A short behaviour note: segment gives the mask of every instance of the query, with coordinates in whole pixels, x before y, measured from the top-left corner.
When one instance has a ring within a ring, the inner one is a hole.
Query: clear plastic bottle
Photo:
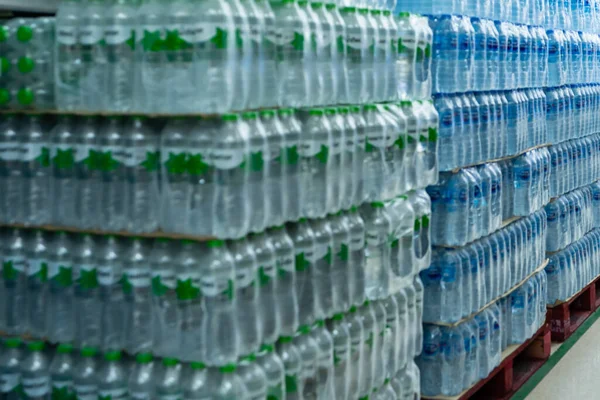
[[[130,367],[129,379],[128,382],[128,395],[133,400],[148,400],[152,398],[154,391],[154,387],[155,383],[154,378],[155,374],[154,370],[155,364],[151,353],[144,352],[136,354],[134,365]]]
[[[101,126],[101,120],[95,117],[84,117],[80,122],[78,131],[75,135],[75,160],[76,192],[75,204],[76,226],[83,229],[98,229],[105,222],[100,218],[101,210],[101,186],[102,172],[98,163],[99,159],[96,156],[99,151],[98,132]]]
[[[77,226],[77,221],[75,217],[75,210],[76,189],[74,157],[75,148],[75,122],[73,116],[61,116],[51,135],[51,143],[50,158],[53,166],[52,195],[53,212],[52,213],[52,221],[58,225]]]
[[[117,350],[124,348],[124,326],[125,322],[124,297],[123,290],[119,281],[122,276],[124,265],[124,256],[123,242],[116,237],[108,235],[101,239],[96,261],[97,265],[97,276],[99,287],[99,301],[96,306],[100,308],[101,320],[100,325],[102,330],[101,335],[102,340],[101,349],[104,351]]]
[[[175,267],[174,260],[175,251],[178,250],[174,243],[168,239],[156,239],[154,243],[149,262],[151,268],[152,280],[153,324],[152,333],[153,337],[152,340],[154,353],[160,356],[166,356],[178,353],[180,344],[180,338],[178,329],[179,323],[179,313],[176,289]]]
[[[201,277],[201,288],[204,304],[203,326],[206,350],[206,363],[213,365],[222,365],[236,360],[239,355],[240,344],[235,314],[235,284],[234,261],[221,240],[210,240],[208,244],[208,248],[201,263],[203,267],[200,271]]]
[[[60,399],[74,397],[73,377],[75,370],[75,357],[73,353],[73,347],[71,344],[61,343],[57,347],[49,367],[49,371],[51,383],[51,387],[52,399],[56,398]]]
[[[239,354],[245,356],[249,356],[258,350],[263,340],[263,335],[262,331],[263,325],[263,314],[260,305],[260,292],[258,268],[259,267],[252,243],[245,239],[240,239],[235,241],[230,242],[227,246],[233,258],[235,267],[235,287],[236,293],[234,294],[236,322],[239,338]]]
[[[86,346],[91,346],[98,347],[101,345],[102,323],[101,307],[99,294],[97,254],[97,244],[94,236],[83,234],[74,238],[74,246],[72,258],[75,270],[75,275],[79,277],[75,283],[75,342],[79,347]]]
[[[21,384],[24,396],[29,399],[44,400],[49,399],[51,395],[50,376],[49,367],[50,361],[48,355],[44,350],[46,344],[42,341],[33,341],[28,344],[28,354],[22,361],[20,365],[21,371]]]
[[[187,119],[181,118],[173,118],[167,124],[161,134],[162,181],[161,191],[162,195],[160,225],[162,229],[168,232],[184,232],[187,224],[190,186],[187,165],[189,157],[189,132],[190,126]]]
[[[53,341],[60,342],[69,342],[73,340],[75,334],[74,303],[73,267],[71,254],[72,250],[72,238],[63,232],[59,232],[55,236],[51,244],[52,251],[49,254],[48,270],[49,288],[49,317],[51,314],[50,322],[48,328],[48,338]]]
[[[182,366],[176,358],[163,358],[161,364],[156,372],[155,379],[155,389],[153,397],[161,399],[176,398],[182,398],[183,393]]]
[[[390,220],[385,209],[384,203],[378,202],[373,203],[361,206],[361,215],[365,222],[366,237],[365,242],[365,257],[366,261],[365,274],[365,295],[369,300],[387,297],[389,288],[389,273],[390,249],[388,246],[388,236],[391,231]]]
[[[168,357],[176,355],[183,360],[194,360],[203,359],[205,350],[203,338],[203,319],[202,300],[200,296],[201,280],[200,266],[204,249],[196,242],[185,240],[178,246],[177,257],[174,261],[174,271],[176,282],[175,292],[177,297],[177,321],[174,329],[168,332],[169,337],[168,341],[175,339],[171,336],[175,331],[179,336],[179,343],[171,345],[175,353],[166,353]]]
[[[23,159],[23,191],[23,223],[28,224],[43,225],[49,223],[51,219],[51,210],[48,206],[50,199],[50,189],[51,175],[49,149],[49,134],[44,124],[45,121],[39,116],[35,115],[28,115],[23,122],[25,148]]]
[[[275,14],[275,28],[277,40],[276,46],[278,79],[278,106],[286,106],[297,107],[309,105],[312,101],[310,90],[314,55],[310,47],[310,37],[311,33],[308,19],[304,10],[293,0],[287,0],[280,3],[274,3],[273,10]]]
[[[101,226],[104,230],[115,231],[126,229],[128,212],[127,207],[129,202],[126,187],[126,169],[124,163],[124,150],[126,145],[124,132],[123,119],[119,117],[109,117],[99,136],[99,142],[101,154],[101,161],[99,167],[102,174],[101,193],[101,199],[103,207],[101,208],[102,222]]]
[[[90,112],[94,112],[105,111],[105,106],[110,107],[108,96],[104,95],[106,88],[106,80],[108,71],[107,58],[107,54],[104,49],[105,33],[105,27],[106,23],[104,14],[107,10],[107,2],[104,0],[90,0],[82,3],[78,29],[78,40],[79,44],[81,61],[80,68],[78,99],[81,99],[82,104],[78,104],[76,108]],[[90,96],[89,93],[98,93],[98,95]]]
[[[263,345],[260,352],[257,354],[256,363],[263,371],[265,375],[267,387],[267,397],[272,396],[279,399],[285,397],[285,373],[283,361],[275,351],[273,345]]]
[[[80,95],[81,63],[81,50],[79,40],[79,25],[82,12],[82,0],[69,0],[61,3],[56,16],[56,33],[55,56],[56,67],[55,70],[56,92],[56,100],[57,108],[61,110],[74,110],[80,107],[81,101]]]
[[[160,200],[159,189],[159,167],[160,163],[159,150],[159,138],[153,130],[149,121],[143,117],[135,117],[126,122],[126,127],[124,131],[125,149],[125,158],[127,198],[129,203],[127,207],[127,230],[134,233],[143,232],[152,232],[158,229],[159,204]]]
[[[115,400],[126,399],[128,398],[128,373],[127,368],[121,359],[122,356],[120,351],[109,351],[104,354],[104,360],[103,364],[99,370],[97,376],[98,392],[98,396],[102,398],[108,397]]]
[[[150,351],[152,347],[152,331],[154,327],[152,319],[151,282],[150,251],[149,242],[134,238],[128,245],[128,251],[123,267],[123,274],[121,280],[124,296],[125,316],[124,320],[125,348],[129,353],[134,354]]]
[[[73,385],[76,398],[84,400],[92,400],[97,399],[98,393],[98,363],[97,356],[98,350],[94,347],[83,347],[80,352],[80,356],[75,365],[73,376]]]
[[[248,132],[240,125],[237,114],[227,114],[222,117],[223,123],[221,128],[224,133],[216,136],[214,143],[213,156],[215,171],[216,193],[215,204],[220,205],[215,210],[215,220],[219,222],[214,228],[215,235],[219,237],[234,238],[240,237],[247,233],[250,227],[248,175],[252,164],[251,160],[247,160],[250,153]]]

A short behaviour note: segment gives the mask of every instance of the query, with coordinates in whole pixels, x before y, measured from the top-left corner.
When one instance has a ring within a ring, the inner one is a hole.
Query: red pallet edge
[[[431,399],[464,400],[471,399],[494,400],[507,400],[545,363],[550,356],[551,346],[551,331],[548,323],[544,323],[532,337],[520,345],[503,358],[499,365],[485,378],[481,380],[464,392],[454,397],[450,396],[421,397],[424,399]]]
[[[562,342],[569,338],[583,323],[590,315],[600,307],[600,276],[598,276],[587,285],[574,295],[564,302],[546,307],[548,310],[548,318],[550,323],[552,335],[552,341]]]

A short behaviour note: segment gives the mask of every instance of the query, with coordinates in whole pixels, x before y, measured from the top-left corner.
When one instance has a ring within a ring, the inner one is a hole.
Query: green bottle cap
[[[16,348],[20,346],[21,344],[21,340],[18,338],[8,338],[10,339],[6,339],[4,343],[4,346],[8,348]]]
[[[370,207],[377,208],[382,208],[386,205],[382,202],[373,202],[369,204],[372,206]]]
[[[73,345],[68,343],[60,343],[57,348],[57,352],[60,354],[68,354],[72,353],[73,349]]]
[[[311,3],[312,8],[315,9],[321,8],[323,7],[323,3],[319,2],[313,2],[315,3]]]
[[[11,100],[11,95],[9,90],[7,89],[0,89],[0,105],[7,105]]]
[[[281,336],[279,339],[280,343],[290,343],[293,339],[293,337],[289,336]]]
[[[94,347],[83,347],[81,350],[81,356],[86,358],[93,357],[97,354],[97,349]]]
[[[267,344],[263,344],[261,347],[261,351],[263,351],[269,353],[273,352],[274,351],[274,347],[271,345]]]
[[[373,111],[377,109],[377,107],[373,104],[368,104],[364,106],[364,110],[371,111]]]
[[[104,355],[105,360],[110,361],[119,361],[121,358],[121,352],[119,351],[108,351],[110,352],[106,352]]]
[[[325,324],[324,320],[317,320],[316,322],[315,320],[314,326],[317,327],[324,327],[325,325]]]
[[[208,241],[208,246],[211,248],[218,248],[223,246],[225,242],[222,240],[214,239],[216,240],[212,240]]]
[[[22,105],[28,106],[34,103],[35,95],[31,89],[24,88],[19,90],[17,94],[17,98],[18,102]]]
[[[406,18],[410,17],[410,13],[408,12],[401,12],[397,15],[402,18]]]
[[[162,361],[163,365],[169,367],[171,367],[176,365],[180,362],[177,359],[173,358],[164,358]]]
[[[26,43],[24,42],[28,42],[32,39],[33,35],[33,31],[31,27],[27,26],[20,26],[17,31],[17,39],[21,42]]]
[[[45,345],[46,344],[42,341],[33,341],[28,344],[28,349],[32,351],[41,351],[44,349]]]
[[[309,334],[311,331],[311,329],[309,325],[301,325],[298,329],[298,333],[303,334]]]
[[[310,109],[309,111],[309,115],[318,116],[323,116],[324,114],[324,110],[322,109],[317,108],[315,109]]]
[[[336,4],[331,3],[327,3],[325,6],[326,9],[328,10],[332,10],[336,8]]]
[[[17,67],[19,71],[23,74],[27,74],[33,71],[35,67],[35,62],[32,58],[28,57],[20,57],[17,63]]]
[[[236,371],[237,366],[234,364],[230,364],[220,367],[220,371],[225,374],[232,373]]]
[[[343,320],[344,316],[343,314],[339,313],[337,314],[335,314],[332,319],[336,321],[340,321]]]
[[[204,363],[200,362],[192,362],[191,361],[190,366],[193,370],[202,370],[206,368],[206,366]]]
[[[325,110],[325,114],[328,115],[333,115],[337,114],[337,110],[334,108],[326,108]]]
[[[257,113],[255,112],[246,112],[242,114],[243,119],[248,120],[253,120],[257,118]]]
[[[146,353],[148,352],[144,353],[140,353],[136,355],[136,362],[140,364],[146,364],[150,363],[153,359],[153,357],[152,353]]]
[[[360,14],[365,14],[365,15],[369,13],[369,10],[366,8],[361,8],[358,10]]]
[[[225,114],[222,116],[222,120],[225,121],[231,122],[232,121],[237,121],[238,119],[238,115],[236,114]]]
[[[275,116],[275,111],[273,110],[264,110],[260,111],[260,117],[263,118],[271,118]]]
[[[371,14],[376,16],[381,15],[381,11],[379,10],[373,9],[375,10],[370,10],[370,12]]]
[[[340,10],[345,13],[355,13],[357,9],[355,8],[357,7],[344,7]]]

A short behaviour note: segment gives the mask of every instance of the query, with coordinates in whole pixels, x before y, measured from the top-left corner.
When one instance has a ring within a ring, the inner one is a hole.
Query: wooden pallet
[[[558,302],[552,306],[548,306],[548,316],[551,327],[552,337],[552,341],[564,342],[600,305],[600,277],[597,277],[580,291],[563,302]]]
[[[429,399],[450,400],[465,400],[469,399],[492,400],[507,400],[543,365],[550,356],[551,336],[549,323],[545,323],[529,340],[520,345],[512,345],[503,351],[501,363],[486,378],[481,380],[474,385],[457,396],[450,397],[442,396],[429,397]]]

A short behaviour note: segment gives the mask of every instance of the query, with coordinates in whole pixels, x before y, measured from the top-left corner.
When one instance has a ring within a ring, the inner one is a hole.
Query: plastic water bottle
[[[64,398],[64,396],[74,396],[73,377],[75,373],[75,358],[73,354],[73,345],[62,343],[57,346],[56,351],[49,366],[49,370],[52,398]]]
[[[276,351],[283,365],[285,373],[285,381],[284,390],[286,394],[286,397],[291,396],[301,396],[301,392],[302,388],[299,384],[300,376],[302,369],[302,361],[298,348],[292,343],[294,338],[287,336],[282,336],[279,340],[276,347]]]
[[[224,246],[224,242],[219,240],[213,240],[207,243],[209,248],[205,255],[203,271],[200,271],[201,277],[200,289],[203,296],[205,315],[203,323],[203,336],[205,340],[207,363],[215,365],[223,365],[236,360],[239,353],[239,346],[238,329],[235,316],[235,283],[234,262],[231,255]]]
[[[285,385],[285,376],[284,365],[281,359],[275,351],[273,346],[269,345],[263,345],[261,350],[257,355],[256,363],[260,366],[265,375],[267,387],[267,396],[274,396],[276,397],[284,395]]]
[[[105,40],[105,31],[103,23],[104,14],[107,10],[105,3],[97,0],[84,3],[81,7],[81,11],[78,29],[78,43],[80,45],[81,59],[79,82],[79,90],[76,97],[81,100],[83,104],[76,106],[87,111],[97,111],[104,110],[105,105],[108,107],[112,106],[108,102],[106,96],[89,96],[88,93],[98,92],[106,90],[106,79],[108,71],[107,64],[107,56],[103,44]]]
[[[104,222],[100,216],[101,212],[100,208],[101,200],[101,186],[102,173],[100,166],[96,163],[97,159],[96,155],[100,149],[98,143],[98,131],[100,127],[100,120],[94,117],[85,117],[79,122],[78,131],[75,135],[75,149],[76,193],[75,204],[76,226],[85,229],[100,228]]]
[[[159,139],[145,118],[136,117],[126,123],[126,128],[124,132],[126,146],[125,162],[128,194],[127,195],[129,202],[127,206],[128,218],[127,231],[132,232],[151,232],[157,230],[159,210],[158,206],[159,198],[158,170],[159,166]]]
[[[422,393],[427,396],[428,395],[434,396],[442,392],[442,349],[441,345],[442,339],[442,334],[439,327],[434,325],[424,325],[424,335],[423,352],[417,360],[421,375]]]
[[[248,137],[248,132],[239,122],[237,115],[227,114],[222,117],[223,123],[221,127],[225,133],[217,137],[214,143],[213,155],[215,170],[215,182],[217,182],[215,203],[223,206],[216,209],[215,221],[219,221],[220,225],[215,226],[215,233],[220,237],[228,237],[235,238],[243,236],[249,229],[249,212],[247,175],[251,164],[249,160],[242,166],[246,152]]]
[[[109,397],[112,399],[126,399],[128,395],[128,377],[126,367],[121,360],[121,351],[109,351],[104,354],[104,360],[103,364],[99,370],[97,375],[98,389],[98,396],[103,397]]]
[[[262,319],[259,313],[259,294],[260,290],[259,283],[258,265],[255,253],[250,242],[240,239],[229,244],[228,248],[233,258],[235,265],[235,311],[237,320],[236,325],[239,331],[239,353],[243,355],[250,355],[257,351],[262,341]]]
[[[105,230],[118,231],[126,229],[126,224],[128,211],[127,206],[129,202],[126,187],[126,170],[124,162],[124,149],[126,145],[125,139],[123,122],[121,118],[114,117],[110,117],[99,135],[99,142],[102,153],[102,163],[100,168],[102,172],[101,197],[103,205],[102,212]]]
[[[19,137],[17,133],[20,128],[16,116],[8,116],[2,125],[0,133],[0,139],[4,148],[0,153],[0,176],[6,187],[6,191],[0,197],[4,211],[0,214],[4,223],[15,223],[23,220],[23,210],[20,206],[16,208],[14,214],[9,212],[11,204],[23,204],[23,195],[22,188],[23,182],[22,178],[23,170],[21,162],[21,146],[19,143]]]
[[[128,384],[128,393],[131,398],[142,400],[151,398],[154,392],[155,381],[154,380],[156,363],[153,361],[153,357],[151,353],[142,352],[136,355],[134,365],[130,368]]]
[[[78,235],[74,240],[75,244],[72,256],[75,268],[75,276],[80,276],[74,283],[75,287],[74,291],[75,299],[75,340],[78,346],[91,346],[98,347],[101,345],[102,307],[100,303],[98,275],[98,262],[97,245],[95,238],[90,235]],[[39,243],[37,247],[41,247],[44,243]]]
[[[154,396],[161,398],[178,398],[182,396],[183,387],[182,386],[182,366],[176,358],[163,358],[161,363],[155,376],[155,389]]]
[[[376,202],[361,207],[361,215],[365,222],[366,239],[365,240],[365,260],[366,264],[365,273],[365,294],[368,299],[377,299],[387,297],[389,288],[389,249],[387,241],[390,230],[390,220],[383,203]]]
[[[49,143],[48,131],[44,128],[41,116],[31,115],[27,116],[23,124],[25,139],[25,149],[23,157],[23,177],[24,181],[23,187],[24,191],[23,198],[23,222],[31,224],[43,225],[50,222],[51,218],[50,211],[47,206],[50,197],[50,180],[51,174],[48,141]]]
[[[152,319],[151,280],[151,272],[148,242],[142,241],[138,239],[133,239],[129,245],[129,252],[126,256],[126,261],[123,266],[123,275],[121,281],[124,294],[124,301],[127,311],[124,321],[125,339],[125,348],[133,354],[149,351],[152,345],[151,338],[151,334],[153,327]]]
[[[97,375],[99,372],[97,356],[98,350],[93,347],[83,347],[80,352],[80,356],[75,365],[73,372],[73,385],[75,396],[80,399],[89,400],[96,399],[98,395],[98,377]]]
[[[73,117],[63,115],[60,119],[51,136],[51,143],[52,141],[50,156],[53,166],[53,185],[52,189],[53,203],[53,221],[57,224],[75,226],[77,225],[75,218],[75,201],[76,187],[74,162],[75,142],[75,125]]]
[[[278,104],[295,107],[309,105],[312,101],[310,89],[314,53],[309,49],[311,32],[308,19],[304,10],[295,1],[287,1],[272,7],[275,14],[275,32],[278,39],[276,48],[278,79]],[[303,38],[302,45],[297,45],[292,41],[297,35]]]
[[[57,107],[62,110],[73,110],[79,107],[80,101],[80,78],[81,49],[78,41],[79,33],[79,24],[82,11],[81,2],[77,0],[70,0],[61,4],[61,7],[57,10],[56,23],[57,30],[56,34],[55,57],[57,66],[55,70],[56,92],[56,99]]]
[[[124,296],[119,280],[123,273],[123,261],[124,257],[123,248],[123,243],[113,236],[108,236],[101,241],[100,247],[97,257],[97,276],[99,287],[101,322],[101,333],[102,343],[101,348],[106,351],[121,349],[124,347],[124,325],[125,323]]]

